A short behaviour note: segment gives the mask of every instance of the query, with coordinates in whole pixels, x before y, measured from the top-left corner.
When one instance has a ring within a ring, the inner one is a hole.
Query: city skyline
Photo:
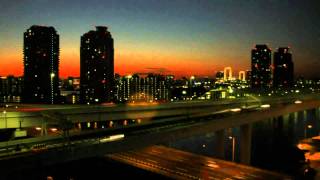
[[[0,131],[0,179],[107,179],[320,179],[320,72],[320,0],[105,0],[4,0],[0,4]]]
[[[296,75],[302,75],[308,77],[317,77],[316,69],[320,68],[319,59],[320,55],[318,51],[320,38],[317,28],[320,24],[317,20],[319,14],[317,1],[302,2],[294,1],[287,2],[263,1],[254,1],[238,2],[229,0],[225,1],[203,1],[199,2],[191,1],[166,1],[162,2],[148,1],[125,1],[121,2],[109,1],[105,2],[96,0],[91,2],[80,1],[76,3],[59,1],[55,2],[44,1],[6,2],[0,7],[0,18],[2,31],[0,33],[1,40],[0,49],[0,75],[12,74],[17,76],[23,74],[23,32],[33,24],[42,24],[55,27],[61,38],[60,47],[61,51],[60,60],[60,77],[80,76],[80,36],[96,25],[108,26],[115,40],[115,72],[123,75],[138,72],[160,71],[169,74],[173,74],[178,77],[195,75],[200,76],[212,76],[226,66],[232,66],[235,71],[244,70],[250,70],[250,52],[255,44],[268,44],[274,51],[278,47],[290,46],[295,64]]]

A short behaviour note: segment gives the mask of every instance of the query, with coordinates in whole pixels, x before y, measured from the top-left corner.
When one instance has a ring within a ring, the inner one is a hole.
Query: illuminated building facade
[[[24,34],[24,81],[23,98],[23,102],[30,103],[46,103],[53,104],[58,102],[60,96],[59,87],[59,36],[54,28],[55,27],[38,26],[34,25],[29,28]]]
[[[67,77],[69,78],[61,79],[60,81],[60,85],[61,103],[68,104],[77,104],[79,103],[80,93],[80,78],[78,77]]]
[[[232,80],[232,68],[230,67],[225,67],[224,70],[224,79],[225,81]]]
[[[254,49],[252,49],[251,54],[251,88],[254,90],[265,90],[270,88],[271,86],[272,81],[271,62],[271,49],[266,45],[256,45]]]
[[[244,71],[239,71],[239,80],[244,81],[246,81],[246,72]]]
[[[81,37],[80,58],[80,102],[88,104],[92,103],[96,103],[109,102],[113,100],[114,76],[114,42],[112,37],[106,26],[97,26],[95,31],[90,31],[86,33]]]
[[[169,98],[169,84],[168,79],[164,76],[156,74],[151,74],[143,75],[133,74],[135,75],[130,75],[123,77],[121,77],[117,78],[117,85],[116,96],[118,101],[121,102],[144,102],[163,101],[167,101]]]
[[[277,52],[274,53],[274,72],[273,83],[274,87],[279,87],[279,88],[283,87],[288,88],[293,86],[294,82],[294,65],[292,59],[292,55],[289,51],[289,48],[287,47],[283,47],[285,48],[279,48]]]

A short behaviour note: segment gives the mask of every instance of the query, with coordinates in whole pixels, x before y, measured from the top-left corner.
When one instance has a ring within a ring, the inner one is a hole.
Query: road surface
[[[266,180],[264,179],[280,180],[287,179],[285,180],[293,179],[288,176],[252,167],[230,162],[190,153],[162,146],[151,146],[143,149],[106,155],[106,157],[121,162],[170,177],[176,179],[207,179],[218,180],[225,179],[223,180],[240,179],[257,179]]]

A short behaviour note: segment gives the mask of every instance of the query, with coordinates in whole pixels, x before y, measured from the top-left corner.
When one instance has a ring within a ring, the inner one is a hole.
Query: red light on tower
[[[271,69],[274,69],[274,65],[270,65]]]
[[[101,58],[104,59],[106,58],[106,52],[103,52]]]

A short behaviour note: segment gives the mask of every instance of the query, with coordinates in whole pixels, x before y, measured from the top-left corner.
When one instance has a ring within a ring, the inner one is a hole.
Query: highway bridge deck
[[[162,146],[152,146],[146,148],[124,152],[106,155],[106,157],[140,168],[167,176],[176,179],[211,179],[215,180],[226,179],[271,179],[275,180],[292,179],[291,177],[281,174],[248,166],[226,161],[190,153]]]

